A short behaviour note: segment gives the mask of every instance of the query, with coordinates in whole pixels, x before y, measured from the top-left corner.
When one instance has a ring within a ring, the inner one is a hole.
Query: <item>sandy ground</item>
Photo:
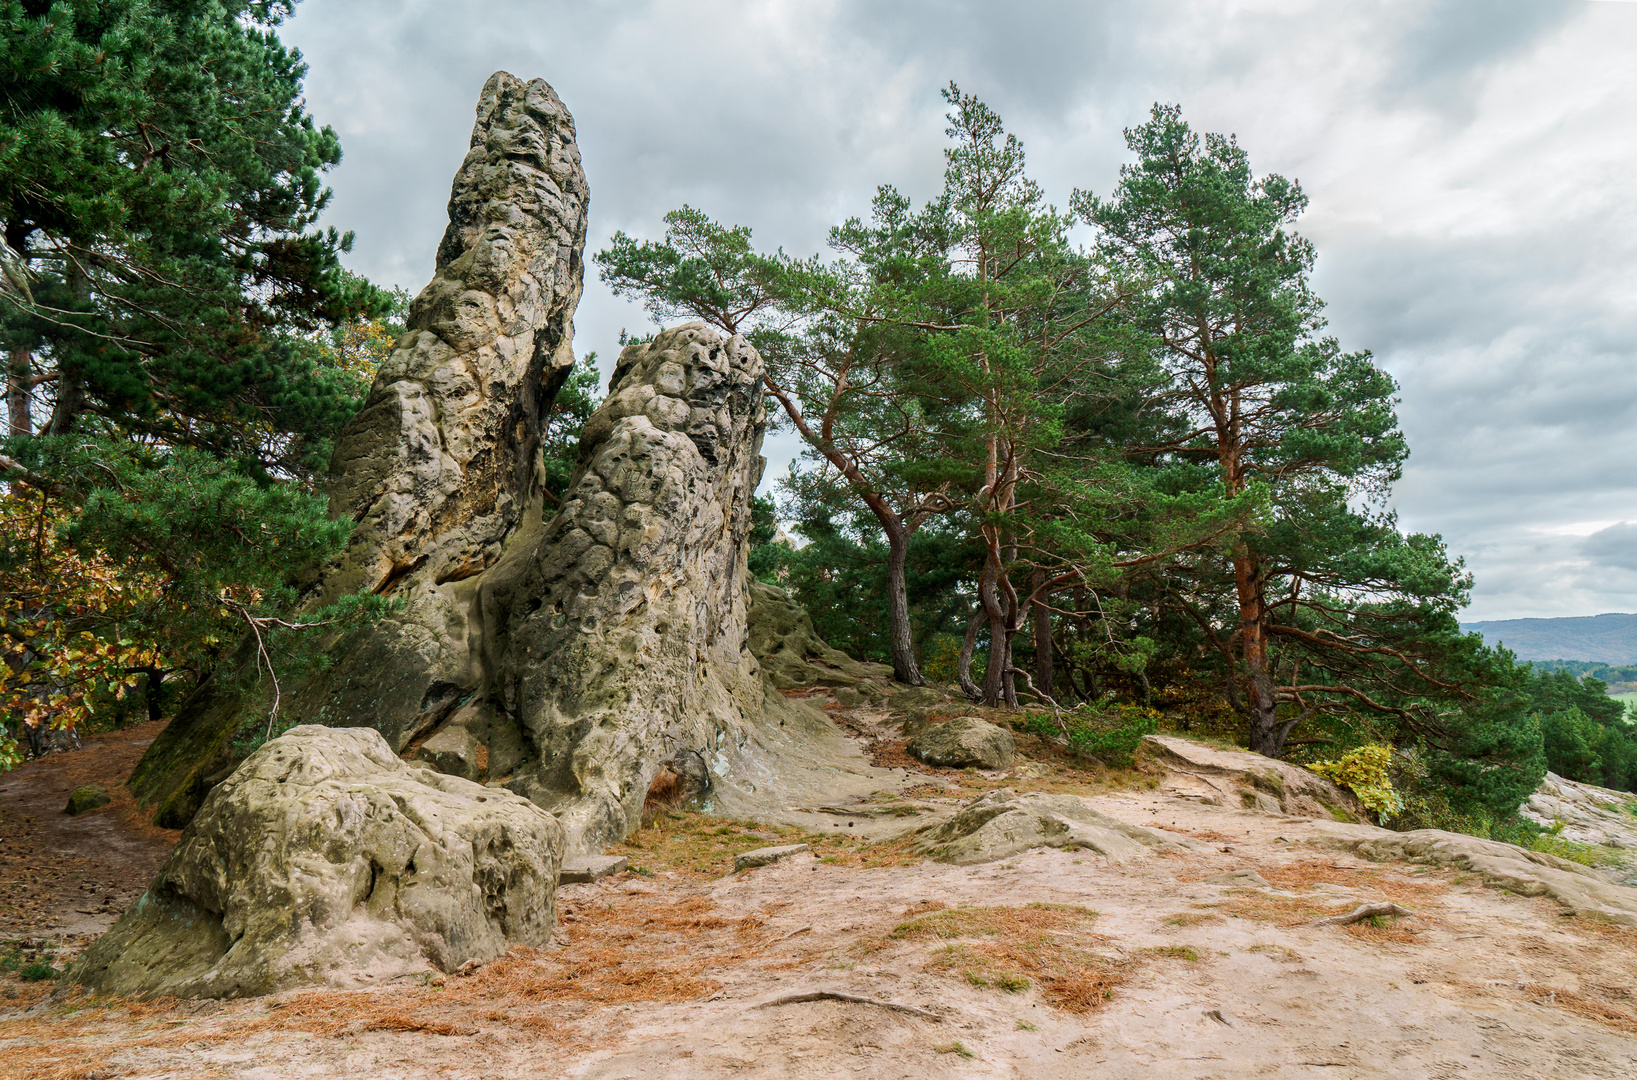
[[[0,940],[27,938],[80,938],[98,935],[146,888],[181,833],[148,826],[129,792],[121,786],[164,724],[149,724],[85,738],[82,749],[30,761],[0,775]],[[63,812],[72,789],[94,783],[109,789],[111,804],[73,818]]]
[[[465,978],[409,980],[368,992],[307,992],[237,1003],[97,1002],[47,985],[1,981],[0,1024],[0,1077],[424,1077],[477,1078],[844,1077],[1195,1078],[1226,1077],[1637,1077],[1637,932],[1566,915],[1555,903],[1498,892],[1453,872],[1367,862],[1307,843],[1313,831],[1304,819],[1203,805],[1159,786],[1091,797],[1103,813],[1208,840],[1210,852],[1150,857],[1117,866],[1085,853],[1043,850],[967,869],[916,860],[872,868],[819,851],[739,875],[667,870],[563,888],[560,944],[537,953],[517,952]],[[1388,926],[1313,926],[1314,918],[1387,898],[1415,913]],[[856,995],[872,1003],[823,1000],[767,1003],[817,990]],[[987,956],[1005,955],[1016,977],[1001,986]],[[1064,1004],[1066,994],[1090,985],[1097,993]],[[1205,879],[1254,870],[1268,885],[1249,878]]]

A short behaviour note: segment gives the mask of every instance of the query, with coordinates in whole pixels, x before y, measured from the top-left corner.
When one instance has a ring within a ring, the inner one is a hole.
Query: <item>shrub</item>
[[[1336,760],[1316,762],[1305,766],[1310,770],[1354,792],[1366,808],[1373,810],[1384,823],[1404,809],[1404,799],[1394,787],[1389,773],[1392,757],[1392,748],[1382,745],[1364,745],[1349,751]]]
[[[1052,713],[1026,713],[1022,726],[1025,731],[1063,746],[1072,753],[1095,757],[1112,767],[1125,768],[1132,766],[1134,753],[1144,737],[1156,731],[1158,715],[1151,710],[1116,705],[1102,714],[1088,708]]]

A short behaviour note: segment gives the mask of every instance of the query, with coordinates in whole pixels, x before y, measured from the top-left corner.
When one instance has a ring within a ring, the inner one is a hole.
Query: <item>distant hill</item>
[[[1503,644],[1521,660],[1574,660],[1616,664],[1637,664],[1637,614],[1610,613],[1587,617],[1537,618],[1486,621],[1461,625],[1464,630],[1480,633],[1489,645]]]

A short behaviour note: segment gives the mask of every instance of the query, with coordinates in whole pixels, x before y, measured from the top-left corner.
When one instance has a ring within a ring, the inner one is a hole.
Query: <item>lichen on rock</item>
[[[401,762],[375,730],[301,726],[262,746],[210,794],[148,890],[93,946],[71,973],[75,980],[103,992],[144,996],[227,997],[258,995],[304,985],[360,986],[415,972],[454,971],[469,961],[488,961],[515,945],[544,946],[555,928],[555,893],[565,834],[554,818],[520,797]]]

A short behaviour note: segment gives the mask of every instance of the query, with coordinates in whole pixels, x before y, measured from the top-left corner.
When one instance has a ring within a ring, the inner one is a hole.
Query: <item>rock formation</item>
[[[820,686],[853,688],[866,679],[890,683],[893,674],[890,666],[859,661],[831,647],[818,635],[808,612],[790,598],[783,589],[753,580],[750,587],[749,647],[762,664],[764,673],[775,688],[782,690]]]
[[[334,649],[347,659],[285,700],[286,714],[327,724],[375,726],[398,751],[446,717],[479,688],[478,645],[471,619],[480,574],[497,560],[506,538],[527,520],[539,519],[538,447],[551,403],[573,365],[572,317],[581,293],[588,194],[572,118],[549,84],[499,72],[482,88],[468,153],[454,180],[435,276],[410,306],[407,332],[379,371],[366,403],[339,436],[328,487],[332,514],[357,522],[348,546],[335,562],[318,570],[306,604],[312,610],[359,589],[397,597],[403,609]],[[233,765],[230,746],[241,725],[247,703],[207,686],[159,738],[130,781],[140,799],[161,804],[156,820],[173,827],[186,823],[212,781]]]
[[[640,819],[642,800],[663,762],[708,786],[710,769],[761,720],[764,687],[747,642],[749,502],[762,472],[762,360],[744,339],[695,323],[662,332],[649,344],[628,346],[618,360],[607,399],[588,421],[582,439],[583,455],[559,513],[536,537],[520,536],[481,588],[486,661],[491,677],[485,706],[517,721],[529,750],[508,786],[561,814],[571,833],[594,845],[617,839]],[[511,772],[510,764],[491,759],[491,772]]]
[[[522,798],[399,761],[380,734],[370,729],[338,730],[304,725],[266,744],[210,794],[149,889],[88,952],[72,977],[102,992],[147,996],[230,997],[263,994],[305,984],[363,985],[418,971],[456,971],[468,962],[492,960],[512,945],[544,946],[555,929],[555,893],[565,834],[554,818]]]
[[[1139,749],[1138,756],[1161,765],[1166,772],[1165,793],[1217,805],[1324,820],[1365,823],[1373,818],[1355,794],[1306,769],[1245,751],[1216,749],[1179,737],[1147,735]]]
[[[500,73],[484,87],[470,153],[457,176],[436,278],[414,302],[410,330],[379,374],[366,406],[343,432],[332,468],[331,509],[359,522],[345,555],[314,573],[309,609],[361,588],[399,598],[399,612],[330,646],[335,665],[284,693],[281,721],[375,728],[395,753],[410,753],[446,772],[508,787],[561,817],[572,853],[602,846],[637,825],[651,789],[670,807],[686,803],[744,813],[889,785],[816,709],[785,700],[764,678],[751,640],[776,653],[780,685],[837,685],[882,673],[825,647],[802,612],[778,594],[758,635],[750,627],[747,559],[752,495],[762,472],[762,360],[744,339],[691,323],[621,352],[607,399],[584,426],[577,466],[560,508],[546,521],[535,473],[541,424],[570,358],[570,317],[579,294],[586,194],[569,116],[549,87]],[[234,765],[233,736],[266,716],[264,705],[207,689],[189,703],[145,757],[130,783],[163,825],[181,826]]]
[[[1008,787],[987,793],[964,806],[949,820],[916,831],[916,850],[944,862],[963,865],[995,861],[1030,849],[1046,847],[1086,850],[1116,863],[1147,856],[1151,850],[1176,851],[1205,851],[1209,847],[1182,835],[1119,821],[1091,809],[1080,798],[1070,795],[1035,793],[1018,794]]]
[[[1332,849],[1349,851],[1377,861],[1401,861],[1453,867],[1472,873],[1487,883],[1523,896],[1550,896],[1572,912],[1630,926],[1637,926],[1637,889],[1616,884],[1588,867],[1545,853],[1528,850],[1514,845],[1430,828],[1399,833],[1374,826],[1315,821],[1314,828],[1320,834],[1313,842]]]
[[[956,768],[975,767],[987,769],[1005,769],[1014,764],[1017,758],[1014,740],[1010,731],[976,717],[957,717],[944,723],[927,725],[908,743],[907,751],[929,765]]]

